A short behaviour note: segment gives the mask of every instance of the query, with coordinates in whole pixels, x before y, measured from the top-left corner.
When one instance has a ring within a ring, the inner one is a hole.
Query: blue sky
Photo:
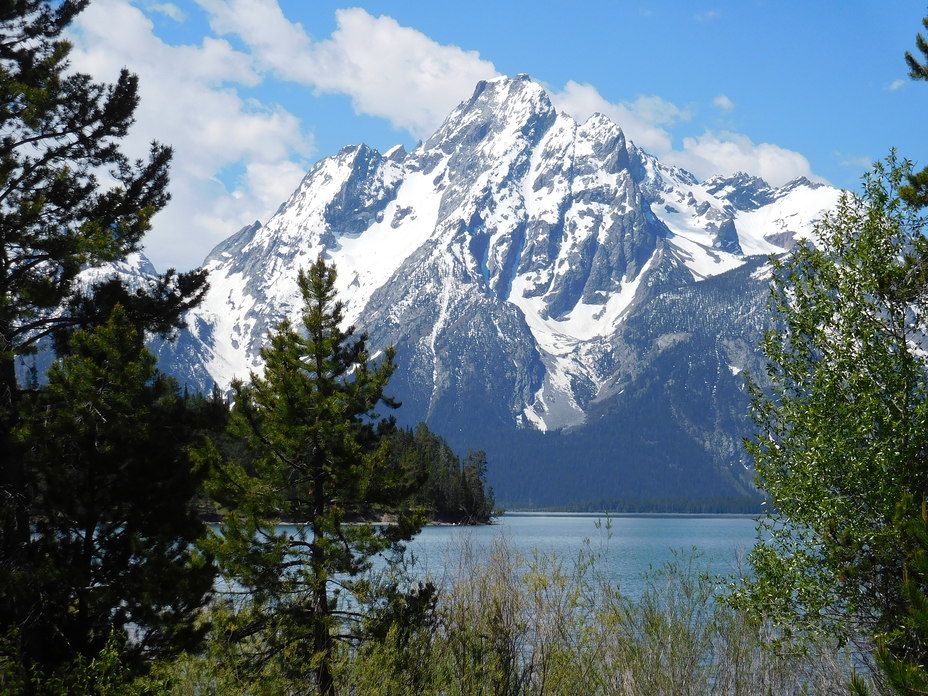
[[[411,146],[430,133],[456,104],[469,96],[478,79],[526,72],[546,86],[557,106],[581,120],[598,110],[613,118],[640,147],[699,176],[747,171],[779,184],[802,174],[853,190],[871,161],[885,156],[891,146],[922,165],[928,163],[928,139],[925,132],[928,84],[908,81],[902,54],[912,49],[928,4],[906,0],[722,0],[575,0],[571,2],[472,0],[466,3],[391,1],[352,6],[323,0],[94,0],[71,29],[73,67],[110,82],[124,65],[140,75],[142,102],[126,147],[140,155],[152,139],[175,146],[171,204],[157,216],[145,250],[158,269],[195,267],[215,244],[255,219],[266,221],[314,162],[348,144],[364,142],[382,151],[399,142]]]

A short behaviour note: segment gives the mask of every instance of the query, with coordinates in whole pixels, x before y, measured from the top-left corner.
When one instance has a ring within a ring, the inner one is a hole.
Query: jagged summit
[[[759,177],[751,176],[741,171],[732,176],[713,176],[703,182],[705,190],[720,200],[727,201],[737,210],[754,210],[773,201],[773,190],[768,183]]]
[[[265,226],[251,225],[219,246],[206,260],[215,288],[199,317],[214,328],[210,335],[232,335],[224,345],[211,341],[207,370],[221,385],[257,366],[257,352],[266,333],[280,317],[296,311],[295,273],[324,251],[338,263],[349,322],[382,313],[373,296],[388,287],[406,286],[426,269],[465,287],[472,287],[519,316],[548,381],[562,386],[541,388],[512,415],[540,428],[576,425],[584,420],[583,402],[595,394],[605,375],[577,357],[590,341],[605,341],[637,298],[641,273],[661,259],[674,259],[675,273],[687,268],[696,281],[740,267],[746,256],[786,249],[796,234],[803,234],[833,194],[829,189],[818,207],[786,201],[792,192],[814,193],[812,184],[797,182],[780,191],[751,176],[713,177],[700,184],[689,172],[665,166],[628,142],[619,126],[599,113],[581,124],[554,109],[545,90],[526,75],[482,81],[430,138],[409,153],[395,147],[385,156],[365,145],[348,146],[313,166],[292,195]],[[406,288],[418,305],[440,301],[424,277],[419,286]],[[397,325],[408,299],[390,307],[385,325]],[[556,398],[570,404],[549,418],[547,400]],[[797,220],[796,206],[810,210],[806,218]],[[448,308],[435,307],[440,317]]]
[[[698,181],[691,173],[663,164],[628,141],[619,124],[598,113],[580,124],[554,108],[545,90],[526,75],[482,81],[427,140],[408,152],[400,146],[382,154],[365,145],[349,146],[315,164],[271,220],[241,229],[207,256],[211,287],[207,301],[192,313],[177,348],[162,346],[162,358],[185,383],[208,388],[260,368],[259,350],[270,329],[282,318],[299,312],[296,274],[322,253],[337,264],[339,293],[345,304],[347,321],[369,332],[373,346],[397,345],[399,367],[393,382],[408,422],[426,421],[457,445],[481,447],[511,459],[511,469],[525,472],[536,435],[558,432],[565,443],[581,431],[597,442],[598,459],[662,461],[655,426],[672,442],[688,442],[710,472],[729,471],[730,485],[743,488],[744,473],[727,469],[740,461],[723,396],[741,398],[735,376],[755,359],[745,334],[759,330],[762,285],[754,276],[766,254],[785,251],[838,198],[836,190],[799,180],[779,189],[744,174]],[[706,402],[693,412],[691,401],[698,394]],[[636,423],[642,408],[649,413],[647,424]],[[670,360],[686,356],[686,371]],[[523,442],[525,454],[510,449],[515,441]]]

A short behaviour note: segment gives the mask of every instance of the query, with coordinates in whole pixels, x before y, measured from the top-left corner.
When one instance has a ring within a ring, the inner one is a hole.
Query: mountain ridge
[[[409,424],[423,420],[459,449],[486,448],[499,500],[560,503],[610,495],[619,498],[671,497],[677,485],[700,495],[752,495],[751,470],[739,446],[746,428],[742,371],[759,369],[756,340],[763,327],[765,286],[762,267],[767,254],[785,252],[838,199],[836,189],[800,179],[778,188],[745,173],[699,181],[686,171],[665,165],[627,140],[621,128],[598,113],[581,124],[555,109],[543,88],[526,76],[483,81],[427,140],[410,152],[395,147],[383,155],[365,145],[349,146],[313,165],[292,195],[265,224],[252,223],[219,245],[206,258],[212,289],[176,342],[156,346],[163,368],[196,389],[222,388],[260,368],[259,347],[277,321],[300,312],[295,276],[321,253],[336,264],[347,322],[369,333],[372,347],[396,345],[398,368],[391,385],[405,405],[396,415]],[[587,480],[586,488],[566,484],[572,475]]]

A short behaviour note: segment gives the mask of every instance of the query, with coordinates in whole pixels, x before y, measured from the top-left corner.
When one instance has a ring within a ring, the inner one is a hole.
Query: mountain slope
[[[429,139],[409,153],[399,147],[383,155],[363,145],[349,147],[316,164],[269,222],[244,228],[208,255],[211,291],[176,344],[158,346],[163,366],[189,385],[205,389],[261,368],[258,352],[267,332],[283,317],[299,313],[296,273],[322,253],[338,265],[340,295],[349,321],[369,332],[373,346],[397,345],[399,367],[390,387],[404,404],[397,417],[408,424],[423,420],[458,448],[487,448],[499,500],[550,505],[597,498],[651,499],[750,494],[750,471],[739,446],[746,429],[740,371],[757,368],[754,346],[764,320],[763,254],[782,252],[804,235],[838,196],[834,189],[799,179],[780,189],[744,175],[698,181],[687,172],[664,165],[626,140],[620,127],[599,114],[580,125],[555,109],[541,86],[521,76],[482,82]]]

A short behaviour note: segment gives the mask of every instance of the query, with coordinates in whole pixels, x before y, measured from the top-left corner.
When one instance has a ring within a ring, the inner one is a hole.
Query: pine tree
[[[923,207],[928,206],[928,166],[918,172],[911,173],[908,177],[908,185],[900,191],[900,196],[911,204]],[[920,32],[916,37],[916,46],[922,55],[920,61],[910,52],[906,52],[905,58],[909,71],[910,78],[914,80],[928,80],[928,41]],[[922,21],[924,27],[928,30],[928,17],[925,17]]]
[[[216,493],[232,509],[224,520],[218,558],[230,580],[250,593],[251,605],[230,622],[229,639],[238,642],[249,636],[258,654],[247,657],[251,667],[271,664],[309,691],[314,686],[326,696],[335,692],[332,671],[336,637],[360,640],[364,625],[359,609],[373,598],[369,573],[374,555],[397,549],[421,527],[420,516],[401,514],[395,526],[377,526],[363,522],[365,515],[378,508],[399,506],[409,495],[408,478],[389,465],[387,436],[395,430],[393,417],[379,417],[376,408],[398,406],[383,393],[394,367],[391,347],[375,365],[368,356],[365,336],[351,338],[354,329],[342,330],[342,305],[335,297],[335,269],[320,258],[307,273],[298,274],[304,305],[301,331],[286,320],[279,325],[261,354],[265,365],[263,376],[252,374],[250,384],[235,383],[231,431],[247,444],[247,465],[232,463],[226,467]]]
[[[463,463],[443,438],[430,431],[425,423],[421,423],[413,430],[399,430],[390,437],[390,463],[399,472],[411,472],[410,484],[416,489],[416,500],[427,512],[430,518],[446,522],[470,524],[489,523],[495,511],[495,501],[492,490],[486,484],[487,463],[485,452],[469,452]]]
[[[36,505],[45,514],[33,520],[28,566],[12,579],[21,585],[18,597],[24,618],[18,626],[20,649],[30,662],[48,671],[65,668],[78,658],[93,659],[106,645],[114,631],[120,633],[135,672],[144,668],[143,661],[171,655],[196,645],[206,626],[198,626],[199,612],[212,588],[215,570],[210,560],[197,552],[190,541],[205,537],[205,527],[194,504],[207,470],[198,466],[190,450],[201,438],[196,417],[178,393],[175,383],[157,372],[153,355],[143,346],[143,336],[118,306],[108,322],[92,331],[78,331],[70,338],[69,355],[51,366],[46,388],[28,397],[30,413],[23,418],[14,435],[26,445],[24,456]]]
[[[13,0],[0,4],[0,626],[23,631],[24,660],[42,662],[59,648],[33,640],[39,625],[52,625],[62,617],[53,615],[76,586],[61,587],[61,597],[47,596],[36,605],[37,593],[50,591],[52,577],[68,583],[72,539],[64,532],[56,549],[52,534],[38,529],[74,512],[63,513],[54,506],[69,503],[73,506],[97,504],[76,496],[96,492],[78,486],[69,496],[49,497],[51,491],[65,491],[85,471],[70,470],[54,458],[47,432],[34,420],[32,410],[38,409],[63,431],[68,417],[74,429],[89,423],[74,401],[75,412],[49,412],[40,405],[51,397],[67,403],[63,384],[56,393],[40,389],[36,378],[19,385],[15,369],[15,358],[52,342],[62,352],[72,345],[79,351],[85,349],[85,337],[71,342],[68,335],[77,327],[88,329],[105,322],[119,303],[137,330],[171,331],[183,310],[198,302],[206,288],[204,272],[176,274],[172,270],[141,291],[130,290],[118,281],[109,281],[80,295],[74,284],[78,274],[87,267],[117,260],[138,249],[154,213],[166,204],[170,148],[154,143],[146,160],[132,161],[119,148],[131,124],[138,101],[138,79],[124,69],[114,84],[102,84],[68,68],[69,45],[60,35],[89,0]],[[112,510],[124,515],[123,526],[162,507],[143,486],[119,489],[127,498],[112,501]],[[109,611],[118,618],[123,601],[134,603],[137,598],[111,595]],[[125,416],[135,415],[139,429],[156,426],[126,402]],[[157,605],[159,594],[147,592],[150,612],[174,611]],[[68,461],[84,467],[93,457],[80,458],[74,450]],[[139,453],[131,449],[111,456],[129,461]],[[138,606],[128,610],[146,626]],[[68,649],[82,652],[95,639]],[[182,582],[166,571],[166,582]],[[106,557],[119,572],[115,554]],[[79,379],[68,383],[79,389]]]
[[[138,296],[117,283],[110,285],[108,307],[89,317],[86,308],[92,304],[74,299],[74,280],[82,268],[122,258],[137,249],[154,213],[166,203],[170,148],[153,143],[148,161],[132,161],[119,150],[119,142],[128,132],[138,100],[138,78],[124,69],[112,85],[96,83],[89,76],[68,70],[69,44],[61,39],[62,32],[89,0],[16,0],[0,5],[0,551],[7,563],[16,565],[30,538],[31,503],[25,485],[26,477],[11,437],[19,418],[21,389],[15,374],[15,357],[30,352],[46,337],[77,323],[85,327],[106,318],[119,297],[128,308]],[[170,271],[150,293],[153,304],[138,316],[158,331],[174,323],[182,310],[199,299],[206,287],[203,272],[177,275]],[[0,605],[0,621],[16,622]],[[115,182],[104,187],[99,180],[101,173]]]
[[[488,465],[485,452],[481,451],[470,451],[464,461],[461,472],[463,494],[462,513],[463,521],[469,524],[489,522],[494,512],[495,502],[492,489],[488,489],[486,481],[487,467]]]
[[[11,357],[26,352],[53,329],[73,321],[69,313],[52,312],[74,294],[73,280],[84,267],[119,259],[137,249],[154,213],[167,203],[168,166],[172,155],[170,148],[153,143],[148,162],[133,162],[119,150],[118,143],[130,127],[138,100],[138,79],[124,69],[113,86],[93,82],[88,75],[68,72],[69,45],[59,38],[62,31],[88,0],[72,0],[60,3],[22,0],[5,4],[0,11],[0,141],[0,345],[3,370],[0,374],[8,403],[15,388]],[[104,188],[97,179],[103,173],[115,179],[115,184]]]
[[[909,74],[912,79],[919,80],[928,80],[928,42],[923,35],[920,33],[916,35],[916,46],[923,56],[921,62],[910,52],[905,52],[905,59],[910,71]],[[928,30],[928,17],[924,17],[922,21],[923,26]]]

